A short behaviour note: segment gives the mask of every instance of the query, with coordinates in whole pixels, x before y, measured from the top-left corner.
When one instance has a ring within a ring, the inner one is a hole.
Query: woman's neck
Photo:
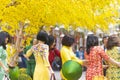
[[[41,44],[44,44],[46,42],[42,41],[39,40],[38,42]]]

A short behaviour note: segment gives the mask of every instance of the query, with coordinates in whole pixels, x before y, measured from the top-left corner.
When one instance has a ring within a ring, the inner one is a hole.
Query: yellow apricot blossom
[[[0,16],[1,21],[2,19],[2,25],[4,26],[1,26],[3,30],[6,30],[13,35],[16,29],[19,29],[18,24],[20,22],[27,23],[25,22],[29,21],[29,26],[27,26],[24,30],[26,34],[35,34],[40,30],[41,26],[45,25],[47,29],[45,30],[49,30],[49,26],[52,25],[61,24],[65,25],[65,28],[68,29],[71,24],[74,28],[73,29],[80,27],[84,28],[85,27],[90,30],[96,30],[96,28],[98,28],[96,25],[99,25],[99,28],[100,28],[105,31],[106,30],[108,29],[108,25],[111,23],[116,23],[115,17],[116,18],[120,17],[118,9],[119,9],[120,0],[0,0],[0,6],[1,4],[0,11],[1,11]],[[6,26],[5,24],[7,24],[7,28]],[[8,29],[9,27],[9,31]]]

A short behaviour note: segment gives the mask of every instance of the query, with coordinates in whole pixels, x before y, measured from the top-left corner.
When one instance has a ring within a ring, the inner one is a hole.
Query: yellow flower
[[[26,20],[29,20],[30,22],[29,26],[24,30],[26,34],[36,34],[37,32],[43,24],[44,25],[48,27],[46,27],[47,29],[45,30],[49,30],[49,26],[52,25],[60,24],[64,24],[66,29],[68,29],[69,26],[67,25],[71,25],[75,27],[85,27],[90,30],[96,30],[96,25],[99,25],[101,29],[105,30],[109,29],[108,28],[109,23],[114,23],[116,22],[114,18],[113,17],[117,18],[119,15],[118,9],[120,4],[120,0],[51,0],[53,1],[49,0],[0,0],[0,12],[1,10],[0,16],[0,20],[1,18],[3,23],[4,22],[11,26],[12,28],[8,30],[7,29],[3,29],[6,30],[13,35],[15,35],[15,33],[12,33],[17,29],[19,29],[18,25],[19,21],[24,22],[24,24]]]

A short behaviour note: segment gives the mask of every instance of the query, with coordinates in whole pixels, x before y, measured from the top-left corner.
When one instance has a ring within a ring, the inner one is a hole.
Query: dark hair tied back
[[[70,46],[68,47],[73,46],[71,45],[75,42],[74,37],[73,37],[70,35],[65,35],[62,40],[62,45],[66,46]]]

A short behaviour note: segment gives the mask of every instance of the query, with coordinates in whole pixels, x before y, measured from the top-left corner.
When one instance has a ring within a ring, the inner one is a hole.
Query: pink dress
[[[89,54],[85,53],[85,57],[88,61],[89,59],[89,65],[87,67],[86,76],[86,80],[92,80],[94,76],[99,76],[103,75],[103,70],[102,63],[102,59],[106,60],[110,59],[109,58],[102,48],[99,46],[94,46],[94,47],[90,49],[90,53]]]

